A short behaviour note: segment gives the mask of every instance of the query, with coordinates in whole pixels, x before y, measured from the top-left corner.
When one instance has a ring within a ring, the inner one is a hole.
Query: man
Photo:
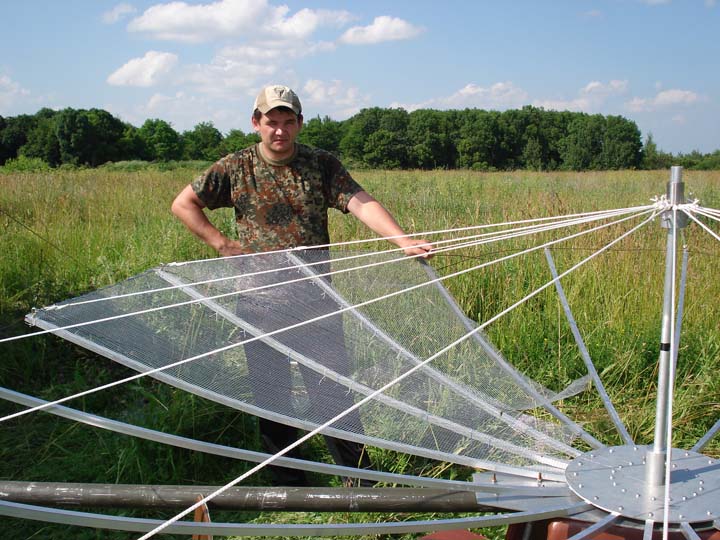
[[[425,240],[408,238],[390,213],[356,183],[337,159],[327,152],[296,143],[303,121],[301,104],[296,94],[287,86],[273,85],[262,89],[256,99],[251,122],[261,140],[258,144],[222,158],[178,195],[172,205],[172,211],[196,236],[224,256],[279,250],[293,247],[329,244],[327,209],[333,208],[353,215],[379,235],[386,237],[410,256],[430,257],[432,245]],[[291,384],[288,358],[256,340],[245,347],[249,371],[259,387],[277,385],[281,387]],[[267,451],[277,452],[295,440],[296,429],[261,418],[260,432]],[[341,465],[366,467],[370,464],[361,445],[325,437],[333,458]],[[322,384],[322,391],[342,410],[352,405],[346,388],[329,380],[323,380],[306,368],[302,368],[302,376],[312,402],[311,387]],[[238,239],[230,239],[211,224],[203,210],[234,206]],[[302,471],[273,468],[276,480],[287,485],[303,485],[306,481]],[[266,393],[255,391],[255,403],[259,406],[269,406]],[[337,365],[328,366],[347,376],[340,360]],[[349,422],[362,427],[356,414]],[[342,325],[338,321],[335,333],[342,335]],[[282,397],[273,396],[275,406]],[[337,357],[344,357],[344,350],[339,350]]]

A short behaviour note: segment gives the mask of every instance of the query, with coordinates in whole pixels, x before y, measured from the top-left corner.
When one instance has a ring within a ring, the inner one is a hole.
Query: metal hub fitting
[[[573,460],[566,469],[566,477],[569,488],[577,495],[594,506],[632,519],[660,522],[664,520],[665,502],[665,485],[653,485],[648,480],[646,454],[652,447],[642,446],[619,446],[603,448],[586,453]],[[673,449],[672,453],[669,516],[669,523],[692,523],[712,521],[720,517],[720,461],[689,450]]]

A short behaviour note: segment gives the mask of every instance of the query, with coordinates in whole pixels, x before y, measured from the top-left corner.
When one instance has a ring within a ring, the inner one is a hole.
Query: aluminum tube
[[[361,478],[377,482],[395,483],[410,486],[503,494],[510,491],[518,495],[528,495],[536,493],[536,488],[510,486],[496,482],[486,483],[477,481],[470,483],[464,481],[425,477],[378,471],[284,457],[276,459],[276,464],[286,467],[320,473]],[[104,417],[79,411],[59,405],[45,409],[45,412],[95,427],[159,443],[195,451],[259,463],[269,458],[269,454],[191,439],[109,419]],[[31,407],[48,402],[0,387],[0,398]],[[566,496],[566,488],[548,484],[551,479],[547,478],[539,485],[544,496]],[[564,477],[562,483],[564,487]]]
[[[555,286],[567,320],[584,362],[603,404],[618,432],[626,444],[631,445],[634,443],[624,424],[617,413],[594,365],[591,358],[573,315],[562,285],[560,280],[556,280]],[[551,273],[554,279],[557,279],[558,273],[551,253],[549,249],[545,248],[545,253]]]
[[[461,512],[498,511],[497,507],[479,506],[475,492],[428,488],[381,488],[235,487],[209,501],[207,506],[212,510],[314,512]],[[195,504],[199,495],[204,497],[217,490],[217,486],[147,485],[1,481],[0,486],[0,500],[47,506],[114,508],[150,508],[183,509]]]
[[[672,358],[671,343],[672,327],[674,323],[672,319],[674,278],[673,271],[677,251],[678,231],[680,224],[672,221],[673,211],[668,211],[663,214],[663,226],[668,227],[666,247],[664,289],[659,360],[654,442],[652,449],[647,455],[647,471],[646,482],[650,485],[659,486],[665,484],[665,463],[666,455],[669,450],[667,447],[669,395],[673,385],[670,379]],[[682,174],[682,167],[671,167],[671,178],[667,188],[667,196],[672,206],[684,203],[683,189],[681,180]],[[680,336],[675,336],[676,341]]]
[[[704,436],[695,444],[691,450],[697,452],[701,452],[705,447],[720,431],[720,420],[718,420]]]
[[[525,512],[514,512],[497,515],[483,515],[478,517],[432,520],[371,523],[327,523],[311,524],[199,523],[183,521],[172,524],[163,531],[164,534],[211,534],[221,536],[273,536],[277,537],[304,536],[327,536],[332,537],[367,534],[398,534],[495,526],[573,516],[594,509],[589,503],[565,503],[559,504],[552,504]],[[97,514],[0,501],[0,515],[64,524],[106,529],[139,532],[147,532],[164,523],[158,520]]]
[[[529,382],[521,373],[517,372],[497,350],[483,339],[478,333],[474,333],[472,338],[482,345],[484,350],[509,374],[513,377],[524,390],[537,401],[538,405],[545,409],[578,436],[594,448],[600,448],[604,445],[558,409]],[[454,299],[444,287],[440,287],[440,291],[446,301],[459,315],[460,319],[468,330],[472,330],[476,327],[474,321],[470,321]],[[434,279],[437,275],[429,264],[424,263],[424,267],[429,276]]]
[[[463,397],[498,420],[507,424],[512,428],[528,434],[540,441],[574,457],[580,455],[578,451],[568,445],[553,439],[546,434],[538,431],[519,420],[513,415],[503,414],[502,403],[493,404],[489,397],[476,394],[477,390],[469,388],[455,381],[429,365],[423,367],[422,372]],[[370,320],[359,310],[354,309],[349,312],[389,346],[415,365],[419,364],[422,360],[398,343]],[[299,266],[299,270],[308,276],[315,276],[314,282],[344,308],[352,306],[347,300],[319,276],[316,271],[303,264],[303,260],[293,254],[289,254],[288,258],[292,264]],[[463,312],[454,309],[455,313],[469,331],[474,329],[467,326],[467,318]],[[444,294],[449,294],[440,282],[436,282],[435,286]],[[430,268],[426,262],[418,259],[425,269]],[[425,271],[432,280],[438,277],[432,273]],[[473,335],[477,341],[482,341],[477,333]],[[488,347],[482,340],[484,350]]]

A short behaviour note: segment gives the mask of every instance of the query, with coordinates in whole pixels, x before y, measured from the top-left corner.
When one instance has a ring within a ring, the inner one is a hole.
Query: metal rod
[[[668,450],[667,445],[667,436],[669,393],[673,385],[670,379],[672,357],[671,344],[672,326],[674,322],[672,318],[673,307],[672,303],[674,283],[673,276],[678,233],[681,223],[674,222],[672,209],[661,214],[661,225],[668,229],[666,247],[664,291],[659,360],[654,443],[652,449],[647,456],[647,474],[646,481],[651,485],[659,486],[665,484],[665,461]],[[671,178],[667,188],[667,194],[668,202],[674,206],[684,203],[684,185],[681,180],[682,176],[682,167],[674,166],[671,169]],[[676,341],[680,336],[675,336]]]
[[[634,442],[631,437],[613,405],[611,400],[596,370],[573,315],[560,280],[556,280],[555,284],[558,295],[579,350],[598,393],[612,421],[626,445],[632,445]],[[545,253],[553,278],[557,279],[558,275],[550,250],[546,247]]]
[[[615,513],[609,513],[608,515],[572,536],[569,540],[584,540],[599,534],[614,525],[619,519],[619,514]]]
[[[58,405],[53,405],[44,412],[107,430],[181,448],[216,455],[259,463],[266,460],[270,454],[216,444],[157,431],[95,415]],[[281,457],[275,463],[286,467],[321,473],[404,485],[447,489],[456,488],[462,491],[466,490],[499,493],[506,493],[509,487],[496,484],[485,485],[475,482],[469,484],[465,481],[451,480],[385,472],[291,458]],[[0,398],[31,407],[48,402],[0,387]],[[543,494],[547,496],[565,496],[565,488],[549,487],[546,482],[563,481],[564,476],[557,479],[544,472]],[[532,494],[534,490],[528,488],[523,494]],[[511,487],[512,491],[516,491],[516,487]]]
[[[514,415],[503,414],[502,403],[494,405],[491,398],[477,394],[477,389],[471,389],[457,382],[431,366],[427,365],[423,367],[422,372],[439,383],[448,387],[456,393],[499,421],[507,424],[513,429],[529,435],[545,444],[552,446],[562,452],[575,456],[580,455],[574,448],[553,439],[546,434],[538,431],[519,420]],[[422,360],[400,344],[364,315],[360,310],[351,309],[350,313],[362,324],[383,340],[386,344],[415,365],[419,364]],[[333,287],[319,276],[318,272],[309,266],[297,255],[291,253],[287,255],[290,262],[298,267],[300,272],[308,276],[314,276],[313,282],[343,308],[348,308],[352,305]],[[435,286],[442,292],[448,293],[440,282],[436,282]],[[463,324],[467,319],[463,312],[456,313]],[[427,273],[431,280],[435,278],[432,273]],[[483,339],[476,333],[476,341]],[[427,263],[420,261],[427,269]],[[465,326],[470,332],[473,328]]]
[[[701,452],[705,447],[720,431],[720,420],[718,420],[698,442],[693,446],[691,450],[697,452]]]
[[[331,512],[462,512],[497,511],[499,508],[478,504],[475,492],[428,488],[377,488],[235,487],[208,502],[209,509],[243,511]],[[205,496],[217,490],[217,486],[147,485],[1,481],[0,486],[0,500],[47,506],[116,508],[185,508],[196,502],[198,496]]]
[[[332,537],[369,534],[396,534],[484,527],[521,523],[571,516],[592,510],[593,506],[587,503],[569,503],[564,501],[560,504],[552,504],[530,511],[513,512],[499,515],[486,515],[439,520],[401,521],[374,523],[320,523],[316,524],[234,523],[198,523],[183,521],[172,524],[163,532],[169,534],[211,534],[221,536],[270,536],[286,538],[292,536],[327,536]],[[159,520],[90,513],[0,501],[0,515],[70,525],[136,532],[146,532],[163,523]]]
[[[686,522],[682,522],[680,525],[681,531],[687,540],[700,540],[700,537],[690,524]]]
[[[501,367],[516,380],[520,387],[540,405],[577,435],[594,448],[600,448],[604,445],[558,409],[544,396],[519,372],[491,345],[481,337],[480,333],[476,332],[472,335],[474,340],[481,344],[486,353]],[[474,330],[476,323],[468,318],[454,299],[445,288],[441,286],[440,291],[448,305],[457,313],[464,326],[470,331]],[[433,279],[437,276],[430,265],[421,261],[428,275]]]

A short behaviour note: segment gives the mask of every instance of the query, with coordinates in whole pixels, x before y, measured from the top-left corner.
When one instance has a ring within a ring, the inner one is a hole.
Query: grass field
[[[22,318],[31,308],[44,306],[118,281],[164,262],[213,257],[214,253],[194,239],[168,211],[172,198],[198,172],[193,170],[119,172],[84,170],[0,176],[0,338],[28,332]],[[357,171],[354,177],[392,211],[408,233],[639,205],[664,192],[668,171],[632,171],[597,173]],[[664,266],[665,231],[655,222],[562,282],[590,353],[625,424],[638,443],[652,443],[656,374]],[[0,425],[0,478],[16,480],[177,484],[223,484],[247,468],[246,464],[165,447],[84,427],[40,412]],[[720,362],[718,242],[695,226],[684,237],[691,254],[675,402],[675,445],[689,448],[720,416]],[[151,428],[225,444],[259,449],[254,419],[166,386],[142,379],[115,391],[95,394],[70,405]],[[549,388],[560,389],[586,372],[553,289],[549,289],[488,328],[489,337],[514,365]],[[131,374],[128,370],[53,337],[46,336],[0,345],[0,385],[46,399],[54,399]],[[542,253],[452,280],[446,284],[467,314],[481,323],[551,278]],[[594,394],[587,392],[561,403],[564,411],[609,445],[620,443]],[[134,536],[9,520],[3,535],[8,538],[130,538]],[[465,478],[469,471],[417,459],[406,459],[384,451],[374,451],[374,460],[389,470]],[[555,248],[552,253],[561,272],[619,234],[611,230]],[[686,188],[705,207],[720,208],[720,173],[685,171]],[[442,275],[499,255],[497,247],[434,258],[433,265]],[[369,236],[351,217],[331,213],[332,239],[339,242]],[[273,520],[362,519],[358,516],[246,515],[243,519]],[[230,211],[216,211],[210,216],[222,230],[231,233],[233,220]],[[322,441],[314,441],[308,451],[318,459],[329,459]],[[720,457],[719,440],[705,452]],[[2,403],[0,414],[18,410],[14,405]]]

